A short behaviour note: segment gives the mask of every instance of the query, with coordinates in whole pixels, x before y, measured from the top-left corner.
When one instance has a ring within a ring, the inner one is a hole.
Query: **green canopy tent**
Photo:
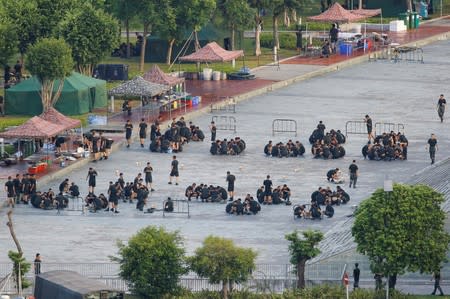
[[[107,99],[106,96],[106,82],[75,73],[65,79],[64,85],[59,99],[55,106],[57,110],[66,115],[73,115],[86,113],[92,111],[92,109],[106,106]],[[38,115],[42,113],[43,109],[39,93],[40,91],[40,82],[33,77],[10,88],[5,91],[5,110],[7,114]],[[58,82],[57,80],[54,91],[57,89]]]

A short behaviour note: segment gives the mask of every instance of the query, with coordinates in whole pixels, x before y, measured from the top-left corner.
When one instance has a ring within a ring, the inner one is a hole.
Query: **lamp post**
[[[391,192],[393,192],[393,181],[386,178],[384,181],[385,200],[386,205],[390,197]],[[389,299],[389,273],[387,273],[386,278],[386,299]],[[385,214],[384,223],[385,227],[385,231],[386,231],[387,223],[386,215]]]

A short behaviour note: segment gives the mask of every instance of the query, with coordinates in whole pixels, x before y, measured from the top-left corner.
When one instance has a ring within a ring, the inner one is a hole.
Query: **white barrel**
[[[203,69],[203,80],[211,80],[212,74],[212,69],[208,68],[204,68],[206,69]]]
[[[221,75],[221,80],[227,80],[227,73],[226,72],[222,72]]]
[[[219,81],[221,78],[221,72],[217,71],[214,71],[212,77],[214,81]]]
[[[0,298],[1,299],[10,299],[10,296],[6,295],[2,295]]]

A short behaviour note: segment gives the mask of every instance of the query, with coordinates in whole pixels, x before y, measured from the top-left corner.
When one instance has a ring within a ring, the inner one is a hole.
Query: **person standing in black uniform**
[[[94,193],[94,190],[96,186],[96,177],[98,174],[96,170],[91,167],[90,167],[88,171],[87,178],[86,178],[88,181],[88,192],[90,193]]]
[[[270,178],[270,175],[267,175],[266,179],[263,181],[264,191],[264,204],[272,204],[272,182]]]
[[[140,142],[142,149],[144,146],[144,142],[146,138],[147,130],[147,125],[144,118],[142,118],[140,123],[139,126],[139,134]]]
[[[145,174],[145,182],[147,187],[151,192],[155,191],[152,187],[152,175],[153,169],[150,163],[151,162],[147,162],[147,164],[143,171]]]
[[[428,140],[428,144],[426,148],[429,152],[430,158],[431,160],[431,164],[434,164],[435,162],[435,156],[436,152],[438,149],[437,143],[437,139],[435,135],[433,134],[431,134],[431,136]]]
[[[127,143],[127,148],[129,148],[131,143],[131,138],[133,127],[133,126],[130,120],[127,120],[126,124],[125,125],[125,129],[126,133],[125,135]]]
[[[176,181],[175,185],[178,185],[179,174],[178,165],[179,164],[177,159],[176,158],[175,154],[172,158],[171,167],[170,177],[169,180],[168,184],[172,184],[172,179],[174,176]]]
[[[359,288],[360,269],[358,268],[359,264],[357,263],[355,263],[355,267],[353,271],[354,285],[354,289]]]
[[[443,94],[441,94],[438,100],[437,107],[438,115],[441,121],[442,122],[443,122],[445,110],[446,104],[446,99],[445,99]]]
[[[230,171],[227,171],[227,175],[226,180],[228,184],[228,188],[227,189],[229,196],[229,201],[233,201],[234,195],[234,185],[236,178],[233,174],[230,173]]]
[[[349,166],[350,178],[350,183],[349,185],[350,189],[353,183],[353,188],[356,188],[356,184],[358,176],[358,167],[356,164],[356,160],[353,160],[351,165]]]
[[[99,153],[99,142],[100,138],[97,136],[95,130],[94,132],[93,130],[91,139],[92,145],[92,150],[93,156],[94,158],[92,162],[97,162]]]
[[[8,180],[5,184],[5,192],[7,193],[8,205],[10,208],[14,208],[15,206],[15,196],[16,196],[15,192],[15,188],[14,183],[11,176],[10,177],[9,175]]]
[[[217,128],[214,121],[212,121],[210,125],[211,137],[211,142],[215,142],[216,138]]]
[[[369,141],[374,138],[373,133],[373,124],[372,120],[369,115],[366,115],[364,120],[366,124],[368,136],[368,139]]]

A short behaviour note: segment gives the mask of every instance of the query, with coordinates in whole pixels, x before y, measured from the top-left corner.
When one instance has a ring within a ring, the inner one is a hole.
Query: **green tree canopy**
[[[64,40],[52,38],[45,38],[40,40],[30,47],[27,54],[26,66],[32,75],[38,79],[41,85],[41,98],[44,110],[45,112],[56,103],[61,93],[65,77],[69,75],[73,69],[72,53],[70,48]],[[53,90],[56,80],[59,80],[57,91],[53,94]]]
[[[393,192],[387,193],[382,189],[376,190],[369,198],[362,202],[356,213],[356,218],[352,230],[357,246],[358,252],[368,256],[372,270],[377,273],[382,273],[387,277],[394,277],[407,271],[414,272],[418,271],[428,273],[439,270],[446,257],[450,236],[444,229],[445,213],[441,210],[440,205],[444,200],[443,195],[424,185],[408,185],[394,184]],[[395,287],[395,282],[391,287]]]
[[[211,19],[214,12],[216,8],[216,0],[186,0],[184,3],[184,7],[181,17],[185,20],[185,24],[186,28],[194,31],[195,35],[195,44],[196,48],[199,48],[199,44],[198,39],[197,32],[201,30]]]
[[[203,242],[203,246],[199,248],[195,251],[195,255],[189,258],[189,263],[192,270],[202,277],[207,277],[211,283],[222,283],[223,298],[227,298],[228,286],[230,281],[241,282],[246,281],[255,267],[255,259],[257,255],[253,250],[247,248],[243,248],[235,246],[232,240],[213,236],[208,236]]]
[[[144,62],[147,39],[147,35],[151,32],[158,32],[163,29],[166,23],[173,24],[175,16],[174,14],[174,10],[171,4],[171,1],[165,0],[131,0],[132,5],[133,5],[137,12],[137,17],[141,22],[143,26],[143,41],[141,45],[141,51],[139,69],[142,73],[144,70]]]
[[[14,26],[6,22],[4,22],[4,18],[0,17],[0,65],[6,65],[11,58],[17,53],[18,37],[16,32]]]
[[[185,257],[185,252],[179,232],[167,232],[164,228],[160,227],[149,226],[141,230],[136,234],[130,238],[127,245],[122,243],[118,243],[120,257],[112,259],[120,263],[120,276],[127,281],[133,293],[143,298],[153,298],[158,299],[168,294],[175,294],[178,290],[178,282],[180,275],[186,273],[186,269],[184,265]]]
[[[289,234],[285,235],[285,237],[290,243],[288,248],[291,256],[290,262],[296,266],[297,279],[297,288],[305,288],[305,279],[304,277],[306,261],[316,256],[320,253],[320,250],[316,247],[323,238],[323,233],[319,231],[306,230],[302,232],[302,237],[299,236],[297,230]]]
[[[120,37],[120,27],[117,20],[100,9],[95,9],[92,5],[88,3],[73,11],[63,20],[59,26],[59,33],[70,46],[72,49],[72,57],[76,64],[78,71],[91,77],[94,66],[112,52],[114,48],[118,46]]]
[[[250,7],[250,6],[247,0],[221,0],[218,5],[224,17],[227,26],[231,33],[231,46],[233,51],[235,47],[235,32],[239,30],[243,30],[248,28],[253,22],[253,17],[255,13],[254,9]]]

